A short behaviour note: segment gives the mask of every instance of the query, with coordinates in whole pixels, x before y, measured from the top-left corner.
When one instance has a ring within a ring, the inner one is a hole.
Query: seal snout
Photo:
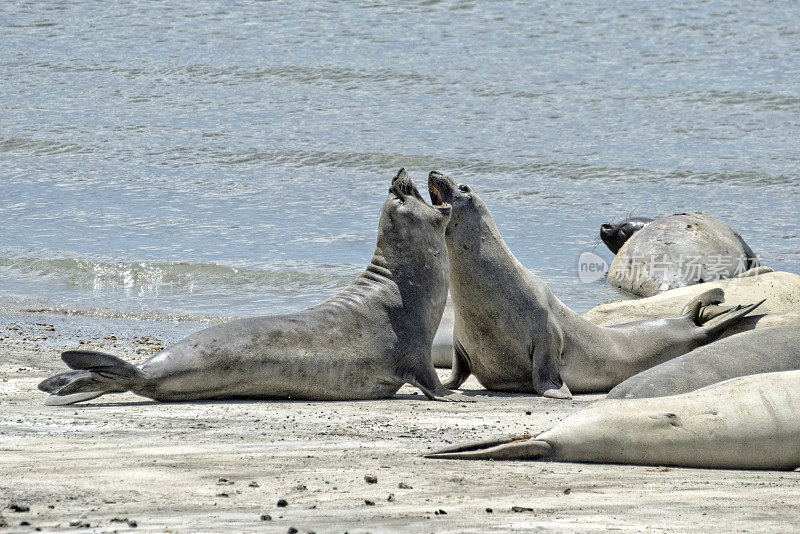
[[[393,180],[389,191],[402,201],[404,201],[407,196],[412,196],[422,201],[423,199],[416,187],[413,181],[407,173],[402,167]]]

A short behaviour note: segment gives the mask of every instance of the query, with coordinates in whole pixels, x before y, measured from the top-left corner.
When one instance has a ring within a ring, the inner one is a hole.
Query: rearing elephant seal
[[[565,419],[534,438],[528,435],[452,447],[425,455],[429,458],[458,459],[539,460],[717,468],[786,470],[800,466],[800,371],[788,371],[735,378],[685,394],[651,399],[603,400]]]
[[[711,291],[691,301],[680,316],[609,327],[597,326],[580,317],[561,302],[538,277],[522,266],[507,247],[483,201],[467,186],[437,172],[430,172],[428,185],[433,205],[451,204],[452,216],[445,233],[450,265],[450,291],[455,310],[453,367],[452,376],[446,387],[458,388],[472,372],[486,389],[535,392],[548,397],[569,398],[572,390],[578,392],[604,392],[630,376],[714,340],[727,325],[740,319],[759,304],[719,312],[720,318],[709,324],[704,324],[710,317],[700,312],[704,306],[721,302],[725,294],[720,290]]]
[[[693,212],[661,217],[647,224],[628,239],[618,251],[608,271],[608,283],[625,291],[641,296],[649,296],[674,288],[732,277],[758,266],[759,262],[756,255],[738,233],[722,221],[703,213]]]
[[[41,383],[38,388],[51,394],[48,404],[70,404],[109,393],[129,391],[161,401],[236,398],[284,398],[318,400],[374,399],[392,396],[405,382],[419,387],[427,397],[437,400],[468,400],[442,387],[431,362],[431,343],[444,307],[448,289],[448,263],[443,234],[451,212],[450,206],[426,204],[405,171],[401,170],[394,179],[380,215],[376,252],[365,271],[338,295],[310,309],[291,314],[242,319],[207,328],[167,348],[136,367],[116,357],[89,351],[67,351],[61,357],[75,371],[59,374]]]

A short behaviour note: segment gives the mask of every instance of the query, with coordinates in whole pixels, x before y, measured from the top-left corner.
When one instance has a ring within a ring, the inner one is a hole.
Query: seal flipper
[[[444,386],[439,379],[429,355],[426,362],[412,370],[411,376],[404,377],[403,380],[417,387],[431,400],[453,402],[474,402],[474,400],[462,394],[451,391]]]
[[[688,317],[696,326],[701,327],[704,334],[712,339],[718,337],[726,328],[742,319],[762,304],[766,299],[756,303],[744,306],[721,306],[725,298],[724,291],[720,288],[714,288],[695,297],[683,308],[682,315]]]
[[[142,372],[136,367],[113,355],[92,351],[75,350],[62,352],[61,358],[70,368],[80,370],[88,370],[102,375],[108,378],[112,377],[131,379],[144,376]]]
[[[101,390],[100,392],[91,392],[77,393],[65,395],[59,395],[51,394],[45,401],[45,405],[50,406],[59,406],[68,405],[92,399],[100,396],[104,394]]]
[[[681,312],[681,315],[691,314],[695,319],[699,318],[701,308],[709,306],[721,304],[725,299],[725,294],[723,289],[719,288],[713,288],[692,298],[684,307]]]
[[[47,405],[64,405],[91,399],[106,393],[125,392],[146,379],[146,375],[138,368],[112,355],[91,351],[67,351],[62,354],[62,360],[71,368],[77,370],[58,374],[42,382],[37,386],[40,390],[51,393],[51,397],[47,400]]]
[[[764,299],[759,302],[746,306],[738,306],[724,313],[711,322],[702,325],[703,332],[712,339],[718,337],[727,328],[731,325],[736,323],[749,314],[763,303],[767,299]]]
[[[471,372],[464,348],[458,341],[454,339],[453,348],[453,357],[451,377],[443,384],[445,388],[452,389],[458,389],[467,379],[470,376]]]
[[[545,459],[552,455],[553,447],[545,441],[525,436],[520,436],[502,440],[495,440],[479,443],[474,443],[445,449],[424,455],[425,458],[438,459],[499,460],[528,460]]]
[[[563,348],[563,336],[558,328],[553,324],[548,324],[547,333],[534,344],[531,356],[532,360],[532,373],[533,389],[544,397],[562,399],[571,399],[572,395],[568,387],[563,381],[560,374],[561,360],[561,355]]]

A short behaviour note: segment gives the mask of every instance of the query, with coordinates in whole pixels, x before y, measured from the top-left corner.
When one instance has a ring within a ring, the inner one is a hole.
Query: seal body
[[[630,217],[621,221],[612,223],[602,223],[600,230],[600,238],[615,255],[625,242],[635,233],[654,220],[653,218],[639,217]]]
[[[755,254],[736,231],[720,220],[699,212],[674,214],[659,218],[647,224],[629,238],[618,251],[608,271],[608,283],[622,290],[641,296],[650,296],[663,291],[694,284],[728,278],[758,266],[758,260]]]
[[[727,324],[737,321],[753,309],[732,310],[712,325],[704,325],[699,311],[705,305],[721,302],[723,293],[719,291],[700,296],[688,305],[681,315],[609,327],[599,327],[580,317],[561,302],[537,276],[520,264],[503,241],[484,203],[469,187],[439,173],[433,171],[429,176],[429,189],[433,203],[446,202],[452,205],[452,216],[445,233],[450,263],[450,291],[454,305],[453,374],[446,387],[457,388],[472,373],[486,389],[534,392],[550,397],[569,398],[571,392],[605,392],[632,375],[712,341]]]
[[[452,447],[426,456],[430,458],[536,460],[717,468],[784,470],[800,467],[800,370],[739,377],[705,387],[690,393],[658,398],[603,400],[561,421],[551,429],[533,438],[529,436]]]
[[[800,326],[783,326],[740,333],[698,348],[688,353],[651,368],[631,377],[614,387],[605,398],[639,398],[660,397],[690,392],[714,383],[737,377],[763,373],[796,370],[800,369]]]
[[[445,304],[448,284],[448,265],[444,235],[451,208],[426,204],[405,171],[401,170],[393,181],[381,213],[375,254],[364,272],[341,293],[313,308],[292,314],[241,319],[202,330],[161,351],[137,367],[112,356],[82,351],[67,351],[61,358],[75,370],[47,379],[38,387],[52,394],[48,403],[67,404],[107,393],[129,391],[161,401],[233,398],[284,398],[318,400],[383,398],[393,395],[404,382],[418,386],[427,396],[439,400],[464,400],[463,396],[447,391],[439,381],[431,361],[431,344]]]

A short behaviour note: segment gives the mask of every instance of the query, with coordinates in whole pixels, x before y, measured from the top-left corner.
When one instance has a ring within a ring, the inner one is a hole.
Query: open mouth
[[[435,206],[441,206],[445,205],[441,194],[437,188],[433,185],[429,185],[428,188],[432,204]]]
[[[451,190],[446,177],[436,171],[430,171],[428,182],[428,190],[431,200],[432,205],[436,207],[447,207],[451,205],[444,199],[450,194]]]

